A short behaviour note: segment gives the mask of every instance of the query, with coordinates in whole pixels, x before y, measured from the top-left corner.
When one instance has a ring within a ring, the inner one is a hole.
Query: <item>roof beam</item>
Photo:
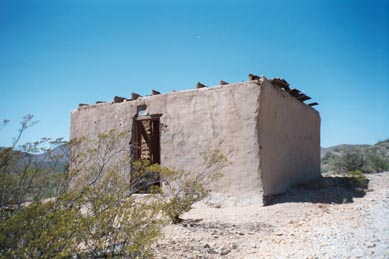
[[[286,90],[284,91],[290,92],[289,83],[285,80],[281,78],[275,78],[271,80],[271,83],[276,86],[281,87],[279,88]]]
[[[196,84],[196,89],[205,88],[207,88],[207,86],[199,82]]]
[[[258,80],[260,79],[260,77],[256,75],[253,74],[249,74],[248,77],[249,77],[249,81]]]
[[[138,94],[133,92],[132,94],[131,92],[131,100],[136,100],[138,98],[142,96]]]
[[[299,97],[297,97],[298,100],[302,102],[306,101],[307,100],[311,99],[312,98],[308,96],[304,94]]]
[[[220,80],[219,85],[225,85],[229,84],[229,83],[223,80]]]
[[[152,95],[157,95],[161,94],[159,91],[153,90],[152,91]]]

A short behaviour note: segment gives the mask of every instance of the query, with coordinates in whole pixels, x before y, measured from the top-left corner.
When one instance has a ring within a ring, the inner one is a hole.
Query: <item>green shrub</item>
[[[372,153],[374,154],[370,154],[367,156],[366,167],[366,171],[371,172],[382,172],[389,171],[389,159],[386,159],[381,157],[376,154]]]
[[[337,171],[341,172],[342,173],[347,173],[352,171],[361,170],[363,168],[365,161],[363,154],[357,151],[349,151],[351,152],[346,152],[340,157],[338,157],[335,163],[335,167],[337,167]]]
[[[40,167],[38,164],[21,159],[32,158],[27,150],[40,150],[41,145],[52,141],[47,139],[43,141],[24,145],[24,155],[15,150],[15,146],[0,150],[0,168],[1,178],[0,195],[1,199],[0,244],[0,258],[153,258],[151,246],[161,236],[161,228],[170,222],[176,223],[183,212],[188,211],[193,203],[205,197],[210,192],[204,185],[204,181],[211,181],[220,177],[220,169],[226,165],[227,161],[219,151],[209,151],[201,154],[204,159],[204,167],[197,172],[184,172],[149,164],[145,161],[131,161],[122,145],[125,140],[125,134],[112,131],[106,134],[102,134],[95,140],[78,139],[66,144],[72,152],[61,174],[56,174],[56,181],[50,183],[50,193],[54,198],[44,199],[48,187],[46,179],[52,176],[57,167]],[[152,186],[151,191],[156,195],[136,195],[148,186]],[[163,183],[161,187],[154,185],[155,178],[149,174],[158,174]],[[53,164],[62,157],[52,157]],[[54,140],[51,144],[62,143]],[[49,154],[51,149],[45,149]],[[134,182],[142,183],[137,186]]]
[[[346,177],[347,177],[347,181],[345,182],[348,188],[351,189],[356,192],[364,193],[368,187],[368,181],[362,171],[358,170],[353,170],[355,171],[349,171]]]
[[[204,184],[206,181],[209,184],[219,179],[222,175],[221,170],[230,163],[223,154],[218,150],[210,150],[205,152],[201,152],[200,155],[203,159],[203,166],[194,172],[179,171],[175,171],[168,168],[159,169],[163,179],[163,192],[167,200],[167,201],[164,205],[164,210],[172,223],[177,223],[181,221],[179,216],[190,210],[192,204],[203,199],[208,195],[210,191]]]

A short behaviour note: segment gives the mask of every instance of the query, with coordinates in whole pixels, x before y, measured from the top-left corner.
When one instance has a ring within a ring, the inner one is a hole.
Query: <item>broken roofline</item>
[[[316,102],[308,103],[304,102],[312,98],[307,95],[296,88],[290,89],[289,84],[285,79],[281,78],[274,78],[270,80],[270,81],[273,86],[277,87],[286,92],[287,92],[301,102],[311,107],[319,104]],[[223,87],[227,85],[231,86],[238,83],[233,83],[231,84],[223,80],[220,80],[219,85],[210,88],[207,86],[199,82],[196,85],[196,89],[192,89],[177,91],[180,92],[185,92],[194,91],[202,89],[213,89]],[[143,97],[139,94],[133,92],[131,94],[131,98],[127,98],[118,96],[115,96],[112,103],[118,103],[136,100]],[[255,81],[258,83],[262,83],[263,80],[268,80],[265,76],[259,76],[252,74],[248,74],[249,81]],[[150,95],[143,96],[146,97],[162,94],[156,90],[152,90]],[[85,106],[89,106],[89,104],[80,103],[79,107]],[[96,101],[96,104],[106,103],[107,102],[101,101]],[[172,92],[176,92],[174,89]]]
[[[130,157],[160,161],[161,166],[195,173],[203,170],[204,162],[199,153],[209,150],[219,150],[232,162],[223,171],[223,177],[214,183],[207,183],[206,187],[212,191],[211,201],[219,202],[224,206],[243,206],[263,203],[263,196],[274,195],[285,191],[292,185],[320,178],[320,113],[301,101],[301,92],[291,87],[284,79],[272,79],[251,75],[252,80],[230,84],[224,82],[219,86],[210,88],[200,83],[195,89],[144,97],[137,96],[132,102],[130,96],[115,99],[121,103],[109,102],[105,104],[96,104],[79,108],[71,112],[71,124],[70,139],[84,138],[95,140],[100,134],[113,130],[126,134],[117,147],[122,151],[117,159],[126,159]]]

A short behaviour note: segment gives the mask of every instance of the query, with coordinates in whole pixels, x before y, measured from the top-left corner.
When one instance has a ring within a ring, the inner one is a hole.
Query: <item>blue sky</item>
[[[132,91],[145,95],[155,89],[164,92],[193,88],[198,81],[208,85],[217,85],[220,79],[230,82],[246,81],[248,73],[284,78],[295,88],[303,90],[320,104],[316,109],[321,113],[321,145],[325,147],[343,143],[355,144],[366,143],[371,144],[389,137],[389,1],[300,0],[294,1],[137,1],[14,1],[0,0],[0,119],[11,119],[10,125],[0,131],[0,146],[9,145],[17,133],[18,123],[25,114],[33,114],[39,123],[27,131],[21,142],[33,141],[43,137],[69,137],[70,111],[82,103],[94,103],[99,100],[111,101],[114,95],[128,97]]]

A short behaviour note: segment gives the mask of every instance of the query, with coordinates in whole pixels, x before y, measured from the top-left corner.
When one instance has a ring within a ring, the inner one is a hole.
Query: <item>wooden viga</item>
[[[312,99],[309,96],[297,89],[296,88],[290,89],[289,84],[285,79],[279,78],[275,78],[271,80],[271,82],[272,84],[287,92],[298,100],[303,103],[306,101]],[[307,105],[312,106],[318,105],[317,101],[312,103],[308,103]]]

